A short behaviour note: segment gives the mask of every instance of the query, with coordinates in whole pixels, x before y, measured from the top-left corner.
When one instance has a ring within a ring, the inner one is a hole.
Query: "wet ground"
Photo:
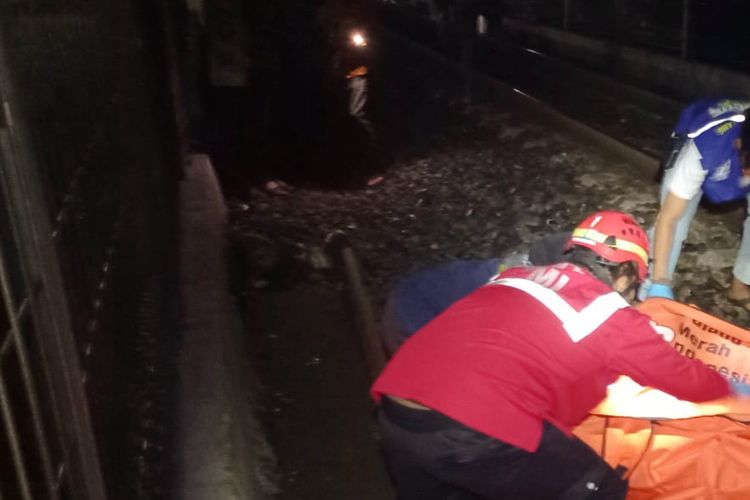
[[[349,189],[326,187],[325,179],[297,184],[289,196],[274,195],[252,184],[234,185],[231,195],[233,237],[245,267],[237,277],[237,290],[246,308],[248,334],[253,338],[259,373],[265,385],[264,417],[279,460],[281,499],[389,498],[391,493],[379,456],[362,354],[342,300],[342,281],[325,257],[324,240],[331,231],[344,230],[354,243],[377,314],[393,281],[409,271],[452,259],[492,257],[528,244],[547,233],[567,229],[595,210],[614,208],[632,213],[645,226],[652,225],[657,209],[657,184],[653,177],[602,154],[594,144],[584,144],[506,107],[502,101],[484,99],[481,91],[467,104],[462,79],[429,58],[417,57],[406,44],[390,45],[381,40],[379,72],[371,78],[377,90],[370,104],[382,110],[378,120],[382,148],[388,152],[383,184],[368,188],[363,181]],[[742,326],[750,325],[750,313],[732,306],[724,296],[740,235],[736,206],[728,212],[700,210],[678,268],[677,296]],[[561,93],[575,90],[555,86]]]

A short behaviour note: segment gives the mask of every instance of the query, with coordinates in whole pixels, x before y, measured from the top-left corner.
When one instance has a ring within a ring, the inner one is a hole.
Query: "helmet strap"
[[[611,265],[606,264],[601,257],[589,249],[580,247],[573,247],[567,254],[567,261],[585,268],[588,270],[598,279],[609,286],[613,286],[613,280],[611,270]]]

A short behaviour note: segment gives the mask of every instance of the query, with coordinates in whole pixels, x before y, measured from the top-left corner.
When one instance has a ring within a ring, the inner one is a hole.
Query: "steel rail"
[[[327,236],[326,245],[329,252],[333,254],[334,260],[341,265],[345,278],[347,289],[355,320],[355,324],[360,336],[370,378],[374,380],[384,367],[386,363],[386,355],[372,308],[371,302],[362,278],[362,272],[352,244],[346,234],[341,231],[335,231]]]
[[[413,42],[397,34],[381,30],[381,35],[400,46],[406,48],[421,57],[429,59],[446,69],[458,75],[469,73],[469,77],[476,83],[480,83],[492,92],[493,97],[507,105],[524,116],[567,134],[575,139],[599,150],[602,154],[609,155],[638,169],[647,175],[654,175],[660,167],[661,159],[628,143],[622,141],[586,123],[556,109],[523,89],[516,88],[496,78],[463,65],[459,62],[449,58],[434,50]],[[621,90],[626,84],[617,82],[617,86]],[[603,81],[601,77],[597,81],[598,85]]]

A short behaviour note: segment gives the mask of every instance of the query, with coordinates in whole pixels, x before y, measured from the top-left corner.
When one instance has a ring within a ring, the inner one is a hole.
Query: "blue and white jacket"
[[[723,98],[698,100],[684,109],[674,130],[673,137],[680,139],[692,139],[702,157],[701,162],[703,168],[707,172],[702,188],[704,194],[711,202],[720,203],[741,199],[750,193],[750,184],[743,177],[742,165],[738,150],[735,146],[735,140],[740,137],[741,128],[745,119],[744,112],[750,105],[750,101]]]

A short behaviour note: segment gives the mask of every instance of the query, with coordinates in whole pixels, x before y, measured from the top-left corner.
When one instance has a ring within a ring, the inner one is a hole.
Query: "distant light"
[[[488,32],[488,23],[487,18],[483,15],[478,15],[476,21],[476,31],[478,35],[482,36],[486,36]]]
[[[351,41],[354,46],[359,47],[363,47],[367,45],[367,42],[363,34],[359,32],[353,32],[351,35]]]

